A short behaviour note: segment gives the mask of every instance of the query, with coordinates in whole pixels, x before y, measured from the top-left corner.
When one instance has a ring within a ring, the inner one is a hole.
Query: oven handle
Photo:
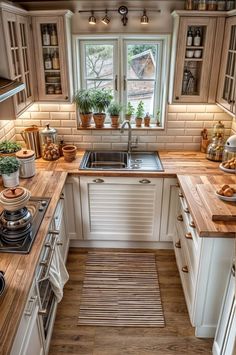
[[[49,258],[49,259],[41,261],[40,264],[47,267],[47,269],[44,278],[43,278],[37,281],[42,281],[48,277],[49,272],[51,265],[55,250],[56,247],[58,242],[59,236],[59,232],[57,231],[52,231],[54,232],[50,232],[50,234],[54,234],[55,236],[54,242],[53,243],[51,247],[51,252]]]

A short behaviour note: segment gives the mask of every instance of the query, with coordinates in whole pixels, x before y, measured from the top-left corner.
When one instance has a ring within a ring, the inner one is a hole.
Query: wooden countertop
[[[42,223],[38,232],[30,253],[25,255],[0,253],[0,270],[5,271],[6,288],[5,292],[0,298],[0,355],[9,355],[14,339],[28,295],[34,276],[35,270],[40,254],[46,236],[57,204],[67,176],[67,172],[51,171],[38,171],[34,177],[29,179],[22,179],[20,185],[25,187],[31,191],[32,196],[45,197],[51,197],[51,200]]]

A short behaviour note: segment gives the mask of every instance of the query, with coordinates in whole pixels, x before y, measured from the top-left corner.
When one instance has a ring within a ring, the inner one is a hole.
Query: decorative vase
[[[137,127],[141,127],[142,125],[142,118],[137,117],[135,118],[136,126]]]
[[[14,187],[19,185],[19,170],[16,171],[16,172],[9,174],[11,175],[3,174],[2,173],[3,185],[5,187]]]
[[[144,118],[144,126],[146,127],[150,127],[150,118],[151,117],[147,116],[145,117]]]
[[[116,115],[117,116],[110,116],[111,120],[111,127],[114,128],[118,128],[119,127],[119,123],[120,117]]]
[[[81,122],[81,127],[86,128],[90,127],[91,125],[92,116],[93,116],[92,112],[88,113],[85,114],[81,113],[79,115]]]
[[[93,114],[94,121],[95,123],[95,127],[98,128],[102,128],[104,127],[104,123],[106,116],[106,114],[102,113],[97,113]]]
[[[64,156],[64,160],[67,162],[72,162],[76,157],[77,147],[73,145],[66,145],[62,147],[63,154]]]

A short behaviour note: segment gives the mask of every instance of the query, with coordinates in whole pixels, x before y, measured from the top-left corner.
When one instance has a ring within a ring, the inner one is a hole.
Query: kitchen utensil
[[[26,144],[27,149],[31,150],[35,152],[35,157],[36,159],[41,157],[40,139],[39,136],[39,129],[37,126],[33,125],[32,127],[26,128],[23,132],[22,130],[21,135]]]
[[[233,136],[229,137],[225,144],[223,152],[222,164],[220,164],[220,169],[226,172],[232,173],[236,173],[236,135],[231,135]]]

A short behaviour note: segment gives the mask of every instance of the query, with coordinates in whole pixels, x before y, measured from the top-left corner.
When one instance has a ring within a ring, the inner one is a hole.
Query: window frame
[[[123,90],[123,80],[125,73],[124,69],[127,65],[127,60],[119,60],[124,57],[125,47],[126,42],[140,43],[145,42],[144,44],[160,43],[159,64],[159,71],[160,75],[156,84],[156,91],[154,99],[154,114],[156,111],[157,94],[159,94],[160,98],[159,102],[160,104],[159,108],[161,112],[160,122],[160,126],[155,127],[156,129],[161,130],[165,129],[167,111],[168,99],[167,95],[169,87],[170,48],[171,40],[171,34],[161,34],[151,35],[147,34],[143,35],[135,34],[131,34],[103,35],[96,34],[92,35],[73,35],[73,46],[74,74],[74,84],[75,90],[81,89],[85,83],[84,84],[83,76],[81,72],[85,61],[81,62],[81,43],[85,43],[88,41],[94,41],[103,45],[105,40],[107,44],[117,42],[117,54],[118,62],[116,66],[116,70],[113,74],[118,76],[117,93],[114,89],[114,96],[115,100],[121,101],[122,105],[127,105],[126,98],[128,92]],[[158,73],[158,68],[156,68],[156,73]],[[145,129],[149,129],[146,126]]]

